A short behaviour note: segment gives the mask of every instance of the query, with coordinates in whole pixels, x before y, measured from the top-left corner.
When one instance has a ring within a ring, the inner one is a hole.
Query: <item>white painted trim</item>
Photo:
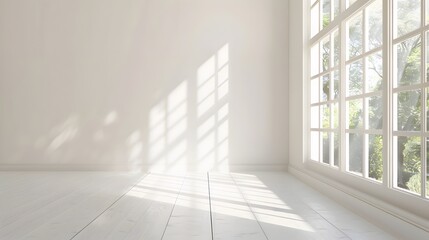
[[[135,165],[113,164],[0,164],[0,171],[142,171],[142,165]]]
[[[427,239],[429,232],[429,222],[428,220],[401,209],[389,203],[373,197],[351,188],[341,183],[334,181],[312,171],[310,175],[308,170],[296,168],[292,166],[288,166],[288,172],[295,176],[300,180],[333,199],[340,204],[346,207],[387,231],[395,234],[400,239]]]
[[[151,170],[151,165],[135,165],[113,164],[0,164],[0,171],[143,171],[143,172]],[[269,171],[287,171],[287,164],[233,164],[229,166],[229,172]],[[188,171],[203,171],[198,169],[192,169],[192,168]]]

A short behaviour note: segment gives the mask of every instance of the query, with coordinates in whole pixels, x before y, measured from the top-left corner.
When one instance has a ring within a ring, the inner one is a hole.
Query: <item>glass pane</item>
[[[425,75],[426,73],[426,82],[429,82],[429,32],[426,32],[426,50],[425,59],[425,63],[426,67],[425,65],[426,70]],[[428,3],[429,5],[429,2]]]
[[[329,104],[327,105],[323,105],[321,106],[322,122],[321,124],[322,128],[330,128],[330,106]]]
[[[347,95],[349,96],[362,94],[363,82],[363,67],[362,60],[359,60],[350,64],[348,67],[347,76],[348,74],[347,89]]]
[[[332,93],[333,99],[337,99],[339,96],[340,91],[339,87],[340,77],[338,69],[337,71],[334,71],[333,76],[333,95]]]
[[[426,131],[429,131],[429,88],[426,88],[426,115],[427,113],[426,118],[427,122],[426,123]]]
[[[312,131],[311,134],[311,160],[318,161],[319,161],[319,143],[320,141],[319,136],[319,132]]]
[[[404,91],[397,94],[397,130],[402,131],[418,131],[422,128],[420,127],[421,123],[421,90],[416,90],[412,91]]]
[[[396,32],[395,36],[398,37],[415,30],[420,27],[421,7],[421,0],[396,0],[395,19],[396,25]]]
[[[367,47],[369,51],[370,50],[381,46],[382,45],[383,37],[383,17],[382,4],[382,0],[377,0],[367,7],[368,23],[368,29],[367,27],[368,35],[368,43]]]
[[[333,0],[334,10],[334,18],[338,16],[340,12],[340,0]]]
[[[363,138],[361,134],[348,134],[348,138],[349,152],[348,154],[349,158],[349,168],[348,170],[352,172],[362,173],[362,164],[363,144]]]
[[[349,129],[353,129],[362,128],[363,123],[362,112],[363,108],[362,107],[362,100],[360,99],[356,99],[358,100],[351,100],[347,102],[348,123],[348,127]]]
[[[339,112],[338,103],[335,103],[331,105],[332,107],[332,114],[333,128],[338,128],[339,116]]]
[[[322,72],[328,70],[330,65],[330,40],[329,35],[328,37],[322,40],[322,47],[321,51],[322,59]]]
[[[368,101],[368,125],[369,129],[382,129],[383,125],[383,108],[382,97],[380,96],[374,96],[367,99]]]
[[[420,173],[421,165],[421,143],[420,137],[405,137],[401,136],[397,138],[397,186],[401,188],[406,189],[419,194],[421,193],[421,177]]]
[[[330,76],[329,74],[322,76],[323,83],[321,87],[322,87],[321,91],[322,97],[322,101],[326,101],[330,100]]]
[[[311,107],[311,128],[319,128],[319,121],[320,123],[319,118],[320,117],[319,110],[319,106],[315,106]]]
[[[320,93],[319,84],[319,79],[317,78],[312,80],[311,81],[311,103],[315,103],[319,102],[319,91]]]
[[[339,65],[340,53],[340,43],[339,32],[340,31],[336,30],[333,32],[334,50],[334,57],[333,66],[337,66]]]
[[[340,134],[336,133],[334,135],[334,166],[339,166],[339,154],[340,142],[339,135]]]
[[[323,163],[325,163],[329,164],[330,154],[330,133],[324,132],[323,134],[322,132],[323,138],[323,147],[322,151],[323,151],[322,159]]]
[[[427,151],[427,157],[426,162],[427,160],[426,177],[426,196],[429,197],[429,138],[426,139]]]
[[[359,14],[349,21],[347,25],[348,25],[348,40],[347,44],[348,50],[348,59],[352,58],[361,54],[362,54],[363,41],[362,24],[362,15],[360,12]]]
[[[320,70],[319,69],[320,58],[319,53],[319,43],[316,43],[311,49],[311,76],[313,76],[319,74]]]
[[[383,70],[382,53],[378,52],[374,54],[369,56],[366,63],[367,70],[366,74],[367,74],[366,78],[367,84],[366,83],[367,92],[371,92],[378,91],[382,90]]]
[[[319,31],[320,23],[320,16],[319,3],[316,3],[312,9],[311,10],[311,37],[315,36]]]
[[[396,45],[396,57],[397,55],[396,63],[396,67],[397,75],[396,73],[397,81],[397,86],[402,86],[420,83],[421,63],[421,39],[420,35],[409,39]]]
[[[328,26],[331,20],[331,0],[321,0],[322,2],[322,6],[323,6],[322,10],[323,14],[323,23],[322,28],[324,28]]]
[[[380,135],[369,135],[368,138],[368,176],[379,181],[382,181],[383,173],[383,160],[382,155],[383,145],[382,136]]]
[[[429,24],[429,0],[426,0],[425,7],[426,5],[426,12],[425,16],[426,20],[426,24]]]

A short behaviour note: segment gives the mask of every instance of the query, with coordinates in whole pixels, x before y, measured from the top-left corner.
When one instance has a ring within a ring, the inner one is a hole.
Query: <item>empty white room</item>
[[[429,240],[429,0],[415,0],[0,0],[0,240],[220,240],[380,239]]]

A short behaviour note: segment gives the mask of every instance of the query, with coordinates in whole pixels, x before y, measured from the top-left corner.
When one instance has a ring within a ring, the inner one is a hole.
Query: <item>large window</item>
[[[310,156],[312,160],[350,174],[367,179],[377,183],[422,197],[429,197],[429,0],[310,0],[311,25],[309,29],[310,37],[311,59],[309,91],[310,139]]]

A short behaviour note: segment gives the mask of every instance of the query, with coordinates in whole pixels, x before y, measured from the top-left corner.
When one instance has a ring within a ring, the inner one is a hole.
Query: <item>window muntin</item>
[[[393,187],[414,194],[429,198],[429,131],[429,0],[392,0],[389,5],[390,9],[383,9],[384,0],[310,0],[311,6],[311,86],[310,109],[311,123],[310,127],[311,159],[320,163],[337,167],[341,171],[346,171],[362,177],[381,182],[388,187]],[[383,19],[391,19],[391,31],[383,31]],[[383,59],[387,56],[391,58],[391,65]],[[385,72],[389,73],[389,79],[383,78]],[[384,159],[386,153],[390,153],[390,159]],[[385,181],[382,176],[386,176],[393,181]],[[383,165],[387,162],[393,168]],[[347,9],[351,7],[353,12]],[[386,103],[392,104],[386,107]],[[387,169],[393,169],[390,173]],[[390,17],[385,16],[391,13]]]

